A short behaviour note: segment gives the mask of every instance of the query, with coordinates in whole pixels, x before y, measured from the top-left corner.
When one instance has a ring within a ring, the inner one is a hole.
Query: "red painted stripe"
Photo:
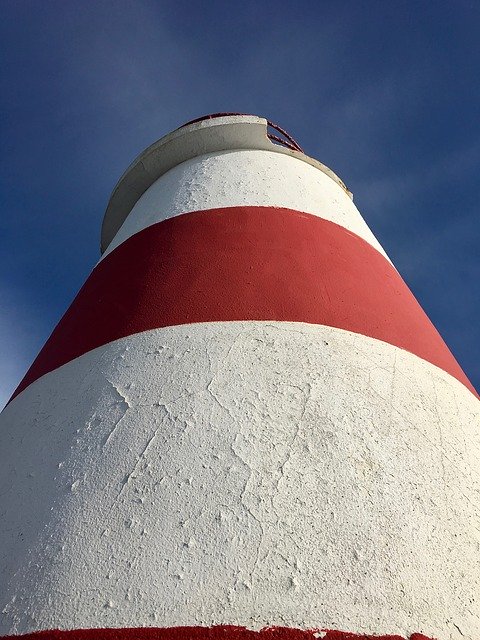
[[[150,226],[128,239],[97,265],[22,381],[14,395],[40,376],[92,349],[128,335],[159,327],[211,321],[262,320],[306,322],[336,327],[376,338],[407,350],[442,368],[462,382],[475,394],[474,389],[437,332],[393,266],[371,245],[339,225],[312,215],[286,209],[263,207],[235,207],[188,213]]]
[[[217,626],[213,627],[130,628],[114,629],[49,630],[32,633],[20,636],[5,636],[2,640],[133,640],[317,640],[321,638],[325,640],[406,640],[402,637],[397,635],[361,635],[340,631],[303,630],[283,627],[270,627],[257,631],[249,630],[243,627],[233,626]],[[410,640],[433,640],[422,634],[416,633],[409,636]]]

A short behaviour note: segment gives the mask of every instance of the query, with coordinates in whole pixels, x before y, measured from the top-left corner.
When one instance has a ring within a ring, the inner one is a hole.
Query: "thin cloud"
[[[0,411],[11,396],[36,354],[38,340],[42,337],[37,334],[36,320],[35,316],[28,316],[28,305],[23,301],[19,301],[12,292],[0,284],[0,341],[1,348],[0,367]]]
[[[480,162],[480,140],[476,140],[466,148],[441,156],[421,167],[417,166],[413,169],[406,167],[404,172],[392,174],[382,177],[357,183],[356,192],[360,192],[363,205],[374,215],[381,215],[393,205],[397,206],[406,204],[420,194],[424,195],[434,190],[441,184],[454,184],[470,177],[479,170]]]

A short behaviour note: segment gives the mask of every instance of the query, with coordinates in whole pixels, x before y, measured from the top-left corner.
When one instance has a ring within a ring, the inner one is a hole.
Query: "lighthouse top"
[[[327,175],[345,190],[351,198],[351,194],[337,175],[326,166],[303,153],[290,137],[284,139],[268,133],[270,123],[264,118],[251,115],[227,115],[219,114],[195,120],[175,130],[151,145],[136,158],[121,177],[114,189],[110,198],[103,221],[101,236],[101,252],[104,252],[136,203],[143,194],[157,179],[175,166],[192,158],[206,154],[236,150],[263,150],[288,155],[315,167]]]

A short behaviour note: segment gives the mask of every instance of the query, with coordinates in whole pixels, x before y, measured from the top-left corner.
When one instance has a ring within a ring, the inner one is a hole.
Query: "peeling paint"
[[[299,323],[242,322],[187,325],[150,331],[105,345],[38,379],[2,412],[5,463],[0,470],[0,485],[12,489],[0,525],[0,564],[5,578],[0,586],[1,633],[24,633],[41,628],[150,625],[154,611],[159,626],[235,624],[240,620],[254,629],[273,624],[292,627],[352,629],[358,634],[394,634],[407,637],[417,629],[442,640],[476,639],[480,634],[479,585],[480,403],[461,383],[431,364],[386,343],[338,329]],[[40,414],[44,425],[40,441],[32,425]],[[103,446],[114,425],[121,419],[113,437]],[[443,622],[446,610],[457,625]],[[75,492],[63,488],[79,479]]]
[[[217,626],[209,628],[199,627],[153,628],[119,629],[86,629],[71,631],[54,630],[21,636],[11,636],[10,639],[15,638],[23,640],[181,640],[310,640],[320,638],[324,640],[432,640],[422,634],[414,633],[406,639],[396,635],[388,635],[378,636],[353,634],[348,632],[327,630],[323,631],[297,629],[282,627],[268,627],[257,631],[237,626]]]

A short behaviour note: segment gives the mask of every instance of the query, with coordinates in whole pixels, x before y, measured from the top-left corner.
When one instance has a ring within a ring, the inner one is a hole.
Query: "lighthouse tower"
[[[480,640],[480,404],[476,392],[356,209],[349,191],[331,170],[304,154],[290,137],[271,131],[265,118],[225,114],[193,122],[162,138],[139,156],[120,179],[109,202],[102,229],[102,257],[43,348],[0,417],[0,636],[61,640],[349,640],[368,637],[452,640]]]

